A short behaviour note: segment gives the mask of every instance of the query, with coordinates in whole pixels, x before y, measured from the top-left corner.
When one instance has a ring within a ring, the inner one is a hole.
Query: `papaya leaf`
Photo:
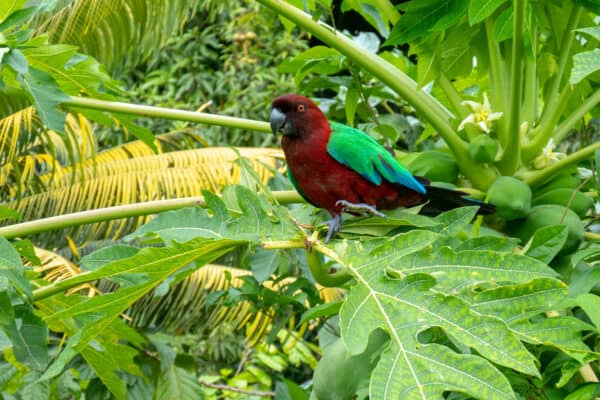
[[[592,352],[583,341],[581,332],[593,330],[594,327],[576,318],[568,316],[556,316],[558,317],[546,318],[546,317],[532,321],[522,320],[510,325],[510,329],[518,335],[523,341],[539,345],[541,344],[553,346],[557,348],[579,361],[583,361],[584,357]]]
[[[2,2],[2,5],[0,5],[0,22],[2,22],[10,15],[14,12],[22,8],[28,0],[8,0]]]
[[[520,283],[529,281],[536,278],[553,278],[557,276],[556,272],[545,264],[531,258],[511,253],[502,253],[488,250],[474,251],[469,250],[456,252],[447,247],[437,248],[430,246],[420,251],[405,255],[398,254],[392,249],[370,254],[371,258],[368,265],[374,265],[383,270],[392,271],[401,276],[417,273],[433,274],[437,281],[436,289],[448,294],[455,294],[467,287],[488,282],[507,282]]]
[[[528,282],[512,285],[508,285],[477,292],[467,290],[460,296],[471,304],[471,309],[479,313],[500,318],[509,324],[521,320],[526,319],[544,312],[549,311],[567,297],[568,290],[565,284],[557,279],[539,278]]]
[[[11,341],[16,359],[21,363],[35,370],[40,371],[45,368],[48,362],[47,341],[47,327],[39,317],[35,315],[32,309],[29,305],[22,305],[12,306],[9,294],[10,290],[0,290],[0,308],[2,311],[0,314],[0,328],[9,339]]]
[[[72,284],[92,278],[96,279],[134,273],[146,278],[134,285],[121,288],[115,292],[93,297],[72,305],[63,310],[54,313],[46,317],[48,324],[67,318],[75,318],[85,322],[78,348],[85,346],[91,340],[106,329],[118,316],[140,298],[153,289],[166,279],[194,261],[197,266],[201,266],[219,257],[245,242],[230,240],[208,240],[201,237],[182,244],[175,243],[171,246],[160,248],[144,248],[133,256],[122,260],[113,261],[94,271],[71,278]],[[187,274],[194,270],[187,268]]]
[[[66,114],[57,110],[56,107],[61,103],[69,99],[67,95],[59,89],[54,79],[50,74],[35,68],[29,68],[28,72],[24,74],[18,74],[17,77],[22,86],[29,94],[32,98],[36,108],[45,126],[57,132],[64,133],[64,126],[66,118]]]
[[[583,309],[590,319],[595,326],[597,330],[600,330],[600,297],[594,294],[588,293],[580,295],[576,299],[579,306]]]
[[[65,44],[54,44],[27,48],[22,51],[31,66],[51,74],[56,81],[59,88],[65,93],[69,95],[77,95],[84,94],[97,98],[102,96],[102,94],[106,89],[117,90],[119,83],[112,80],[103,67],[94,58],[77,53],[77,47]]]
[[[523,249],[523,253],[530,257],[537,259],[545,263],[549,263],[558,253],[562,248],[567,239],[568,233],[567,227],[563,225],[553,225],[538,229]]]
[[[575,85],[591,74],[599,70],[600,70],[600,49],[597,48],[592,50],[579,53],[573,56],[573,66],[569,80],[570,85]]]
[[[362,352],[373,329],[381,328],[390,335],[391,339],[371,377],[370,394],[372,398],[384,399],[393,398],[442,398],[442,392],[450,390],[464,392],[476,398],[515,399],[507,379],[488,361],[481,357],[456,353],[444,346],[435,344],[421,345],[416,340],[418,332],[434,326],[440,327],[455,339],[476,350],[483,356],[498,364],[507,366],[530,375],[539,376],[534,363],[535,359],[516,338],[503,323],[496,319],[472,313],[468,304],[453,296],[445,296],[432,290],[436,282],[432,276],[424,274],[414,274],[402,279],[388,279],[380,269],[369,266],[364,268],[348,267],[354,273],[358,283],[351,290],[347,300],[340,312],[340,324],[342,337],[351,355]]]
[[[327,318],[332,316],[338,314],[342,304],[342,301],[333,301],[335,302],[324,303],[309,309],[303,313],[299,324],[305,323],[313,319],[324,317]]]
[[[41,261],[37,255],[34,247],[32,243],[29,239],[24,239],[20,240],[14,240],[13,245],[14,247],[24,259],[28,261],[33,265],[37,266],[41,265]]]
[[[253,242],[264,240],[288,240],[298,236],[300,232],[290,217],[287,208],[280,206],[269,206],[271,210],[265,210],[257,195],[249,189],[242,186],[234,186],[235,202],[242,212],[241,216],[235,217],[228,211],[223,200],[211,192],[203,191],[209,210],[213,212],[211,217],[208,210],[198,207],[191,207],[163,213],[127,237],[129,239],[158,236],[165,242],[177,241],[181,242],[200,237],[207,238],[228,238]]]
[[[0,236],[0,285],[4,279],[22,294],[26,296],[30,301],[32,298],[32,289],[29,281],[24,274],[24,267],[19,254],[7,240]]]
[[[173,364],[171,367],[159,375],[154,399],[158,400],[179,399],[200,400],[204,399],[204,393],[200,384],[194,374]]]
[[[115,373],[125,371],[135,375],[141,375],[136,363],[133,359],[138,353],[132,346],[140,347],[146,341],[140,334],[120,319],[115,319],[104,331],[99,333],[89,344],[81,344],[81,324],[73,318],[65,318],[51,321],[51,329],[56,332],[63,332],[69,337],[64,348],[46,370],[40,378],[41,381],[47,381],[60,375],[68,364],[76,355],[80,354],[115,397],[120,399],[124,398],[124,392],[125,386],[120,376]],[[36,303],[40,312],[47,316],[74,305],[87,298],[77,295],[66,296],[63,294],[59,294]]]
[[[133,358],[138,355],[137,351],[131,347],[116,343],[112,343],[104,341],[101,347],[98,342],[96,345],[86,346],[81,352],[82,356],[93,369],[95,373],[117,399],[127,399],[126,393],[127,389],[125,381],[117,374],[121,369],[122,366],[129,366],[129,370],[135,367],[137,375],[142,375],[141,371],[137,370],[137,366]]]
[[[477,23],[482,21],[488,17],[499,7],[508,0],[471,0],[469,4],[468,13],[468,19],[470,24],[473,25]]]
[[[387,40],[383,45],[395,45],[404,43],[425,37],[431,32],[441,31],[458,22],[463,17],[466,6],[466,1],[462,0],[425,0],[404,3],[398,7],[404,12],[394,26]]]
[[[434,220],[420,215],[411,213],[405,211],[403,212],[396,212],[386,218],[378,217],[362,217],[347,219],[342,226],[342,232],[363,235],[383,236],[393,231],[394,229],[402,227],[435,228],[441,229],[441,225]]]
[[[248,260],[253,274],[256,280],[261,283],[270,278],[271,276],[277,269],[281,255],[279,251],[267,250],[259,248],[249,255]]]
[[[11,67],[16,73],[21,74],[25,74],[28,72],[29,66],[26,59],[21,50],[17,49],[11,49],[5,57],[3,61]]]
[[[457,251],[472,250],[488,250],[502,252],[512,252],[519,242],[519,239],[507,237],[485,236],[479,236],[466,240],[454,249]]]
[[[594,26],[590,27],[582,28],[575,30],[589,35],[597,40],[600,40],[600,27],[598,26]]]
[[[493,32],[494,40],[497,42],[501,42],[508,39],[512,37],[513,33],[513,17],[514,11],[511,4],[511,6],[505,9],[496,19],[494,25]]]
[[[511,368],[526,374],[539,376],[534,356],[527,351],[521,342],[553,346],[578,360],[594,355],[582,339],[581,331],[594,329],[589,325],[570,317],[566,319],[548,318],[544,313],[559,307],[568,297],[568,287],[557,278],[557,273],[542,261],[514,252],[515,239],[506,238],[493,250],[489,239],[469,239],[456,251],[442,245],[474,216],[467,209],[442,217],[445,223],[456,226],[436,232],[418,229],[397,235],[387,240],[339,245],[335,248],[343,264],[356,280],[340,310],[340,326],[343,340],[351,354],[360,354],[372,330],[381,328],[392,337],[371,377],[370,394],[372,398],[441,398],[443,391],[458,391],[477,398],[515,398],[506,378],[493,364]],[[463,349],[461,354],[441,343],[419,344],[418,333],[431,328],[441,329],[458,349]],[[476,354],[468,355],[470,347]]]
[[[435,217],[434,220],[443,226],[442,231],[451,235],[455,235],[459,231],[465,228],[474,218],[478,210],[478,206],[471,206],[467,207],[462,207],[453,209],[442,213]]]

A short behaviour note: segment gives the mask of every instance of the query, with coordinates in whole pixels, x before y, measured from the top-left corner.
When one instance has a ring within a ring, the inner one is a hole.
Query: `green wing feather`
[[[314,205],[311,200],[307,197],[299,186],[297,181],[295,177],[291,172],[289,168],[288,169],[287,173],[290,181],[293,186],[296,190],[305,200]]]
[[[377,185],[381,185],[382,179],[405,186],[419,193],[426,194],[426,188],[382,146],[367,134],[357,129],[338,123],[330,123],[332,131],[327,147],[327,151],[335,160],[352,169],[371,182]]]

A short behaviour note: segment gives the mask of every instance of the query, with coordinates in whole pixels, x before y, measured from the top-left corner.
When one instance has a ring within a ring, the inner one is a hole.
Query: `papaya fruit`
[[[372,372],[379,359],[378,351],[388,342],[389,337],[384,331],[377,329],[370,334],[366,349],[358,355],[351,355],[340,337],[324,349],[323,355],[316,368],[313,375],[313,397],[319,400],[334,400],[351,399],[361,386],[367,386]]]
[[[561,255],[570,254],[578,248],[584,236],[584,227],[582,222],[575,212],[561,205],[549,204],[545,204],[532,207],[526,219],[512,222],[508,227],[511,234],[519,238],[524,245],[538,229],[550,225],[558,225],[562,224],[568,228],[568,237],[562,249],[558,254]]]
[[[508,221],[526,217],[530,211],[531,205],[532,193],[530,187],[525,183],[515,178],[508,176],[500,176],[494,182],[488,190],[488,201],[496,207],[496,213],[502,218]]]
[[[580,192],[576,192],[572,189],[566,188],[559,188],[542,193],[534,197],[531,205],[548,204],[556,204],[565,206],[569,205],[569,208],[575,212],[580,217],[584,217],[587,213],[594,205],[594,200]]]
[[[552,178],[552,180],[548,182],[541,186],[535,188],[534,192],[536,197],[543,194],[556,189],[570,189],[574,190],[580,185],[581,179],[576,175],[570,172],[559,174]]]
[[[491,163],[495,161],[496,155],[498,151],[498,143],[492,138],[486,134],[481,134],[472,139],[469,145],[469,152],[472,158],[476,161],[480,163]]]
[[[433,150],[431,151],[425,151],[410,159],[402,159],[401,161],[413,175],[425,177],[431,181],[440,181],[453,183],[457,180],[459,171],[458,164],[452,155]]]

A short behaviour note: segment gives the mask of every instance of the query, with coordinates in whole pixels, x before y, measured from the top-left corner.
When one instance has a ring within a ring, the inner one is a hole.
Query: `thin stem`
[[[548,142],[560,117],[568,102],[572,93],[571,87],[567,85],[562,90],[558,100],[554,103],[556,108],[555,112],[551,114],[550,113],[543,115],[537,128],[533,131],[532,135],[533,139],[528,143],[524,144],[522,150],[522,160],[526,162],[531,160],[539,155]]]
[[[0,227],[0,236],[7,238],[22,237],[33,234],[48,231],[66,228],[104,221],[157,213],[189,206],[204,206],[205,202],[202,196],[185,198],[161,200],[123,205],[78,212],[31,221]],[[274,198],[281,204],[300,202],[304,201],[296,191],[277,191],[273,193]]]
[[[525,20],[526,0],[513,0],[513,6],[514,10],[513,29],[512,57],[511,64],[511,81],[510,104],[508,123],[508,135],[502,158],[498,164],[499,168],[504,175],[513,175],[518,168],[521,160],[520,114],[522,105],[523,77],[523,65],[522,61],[523,49],[523,33]]]
[[[583,8],[578,5],[574,4],[566,27],[564,31],[562,40],[560,44],[560,53],[558,57],[558,65],[557,72],[551,87],[548,97],[549,104],[547,108],[547,112],[552,112],[554,108],[553,103],[558,96],[568,60],[571,58],[569,56],[571,51],[573,39],[575,38],[575,31],[582,13]]]
[[[538,110],[538,93],[537,70],[536,50],[537,48],[537,28],[536,19],[534,16],[531,20],[531,33],[530,33],[532,44],[531,42],[532,54],[527,51],[525,62],[523,104],[523,121],[528,121],[530,127],[533,125],[537,118]]]
[[[48,285],[43,286],[33,291],[33,301],[37,302],[54,295],[68,290],[72,288],[98,279],[97,274],[93,274],[93,270],[88,272],[84,272],[70,278],[59,281],[56,281]]]
[[[271,133],[270,127],[267,122],[231,117],[212,114],[208,113],[196,112],[135,104],[94,99],[79,97],[71,97],[70,99],[62,103],[62,106],[112,112],[116,112],[144,116],[201,123],[238,128]]]
[[[600,241],[600,234],[598,233],[596,233],[587,231],[584,233],[584,237],[586,241]]]
[[[469,115],[469,110],[462,103],[463,99],[458,92],[454,86],[442,71],[437,81],[439,86],[445,94],[457,115],[459,122],[463,120]],[[468,125],[464,127],[469,139],[470,140],[479,135],[480,133],[477,129],[472,126]]]
[[[522,180],[530,186],[535,186],[545,182],[555,175],[564,170],[568,167],[592,156],[596,150],[600,149],[600,142],[596,142],[574,153],[573,153],[542,170],[523,174]]]
[[[315,246],[312,251],[306,251],[307,262],[312,275],[316,282],[325,287],[338,287],[350,280],[352,276],[345,268],[332,273],[328,272],[323,264],[320,251],[323,251],[324,246]]]
[[[490,62],[490,78],[491,84],[490,89],[490,97],[493,110],[499,112],[504,112],[506,109],[506,96],[504,96],[506,86],[506,73],[504,67],[504,63],[498,43],[494,41],[493,34],[494,18],[487,18],[485,22],[487,45]],[[503,148],[506,144],[507,138],[506,119],[500,119],[497,133]]]
[[[598,89],[589,97],[574,111],[564,120],[554,133],[553,137],[557,143],[563,140],[564,138],[569,132],[584,116],[587,113],[596,107],[600,102],[600,89]]]

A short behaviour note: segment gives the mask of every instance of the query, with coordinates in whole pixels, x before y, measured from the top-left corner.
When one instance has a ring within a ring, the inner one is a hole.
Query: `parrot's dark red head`
[[[288,94],[276,98],[272,103],[272,110],[270,120],[271,129],[274,134],[279,132],[290,137],[304,136],[323,131],[329,132],[330,128],[326,117],[314,102],[304,96],[293,94]]]

